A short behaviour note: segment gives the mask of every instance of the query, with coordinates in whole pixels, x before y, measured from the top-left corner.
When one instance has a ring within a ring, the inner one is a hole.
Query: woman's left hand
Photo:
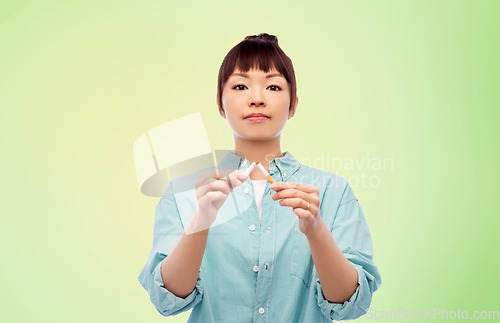
[[[299,229],[306,235],[313,233],[317,227],[319,229],[319,223],[322,219],[320,213],[320,207],[319,188],[313,185],[291,182],[276,182],[271,185],[271,189],[277,192],[272,197],[273,200],[277,200],[281,199],[280,204],[282,206],[288,206],[293,208],[293,212],[299,217]]]

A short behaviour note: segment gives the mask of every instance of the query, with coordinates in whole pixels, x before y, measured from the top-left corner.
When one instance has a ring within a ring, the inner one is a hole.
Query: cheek
[[[238,97],[229,93],[223,95],[222,100],[223,105],[228,107],[229,108],[233,105],[238,101]]]
[[[227,95],[223,95],[221,99],[221,102],[224,107],[224,109],[227,105]]]
[[[290,93],[282,92],[278,95],[273,96],[270,98],[277,106],[284,107],[282,106],[287,106],[287,108],[290,104],[290,99],[289,94]]]

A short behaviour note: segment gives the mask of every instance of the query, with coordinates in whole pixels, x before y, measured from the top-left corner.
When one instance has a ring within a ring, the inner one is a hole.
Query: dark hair
[[[222,103],[222,94],[224,86],[236,67],[243,72],[247,72],[251,69],[258,69],[268,73],[273,67],[284,76],[288,83],[290,90],[290,104],[289,111],[295,110],[296,94],[297,90],[296,85],[296,79],[291,59],[287,56],[279,46],[278,41],[276,36],[265,33],[248,36],[242,41],[230,50],[224,59],[219,70],[218,78],[217,97],[217,104],[221,114],[223,110]]]

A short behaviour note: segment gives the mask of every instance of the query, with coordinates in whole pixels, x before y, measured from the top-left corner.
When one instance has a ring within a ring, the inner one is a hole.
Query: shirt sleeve
[[[189,295],[184,298],[178,297],[164,287],[161,271],[161,264],[171,251],[180,238],[184,230],[171,186],[170,184],[167,191],[156,206],[154,227],[153,244],[146,263],[138,277],[139,282],[148,293],[151,301],[159,313],[164,316],[171,316],[179,314],[192,308],[202,301],[203,295],[203,288],[201,272],[199,272],[196,284],[194,289]]]
[[[340,250],[356,269],[358,274],[358,285],[356,290],[350,298],[342,304],[338,303],[332,303],[325,299],[322,288],[316,270],[314,270],[313,282],[315,280],[316,287],[315,291],[319,305],[323,314],[331,320],[339,321],[356,319],[367,313],[371,302],[373,293],[381,286],[381,277],[377,267],[373,261],[373,249],[371,237],[363,212],[359,203],[352,190],[348,182],[345,189],[332,225],[331,232]]]

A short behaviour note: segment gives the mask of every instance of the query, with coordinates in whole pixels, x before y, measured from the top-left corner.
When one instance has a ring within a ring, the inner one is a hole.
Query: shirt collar
[[[270,162],[268,166],[269,172],[272,177],[280,175],[280,180],[283,181],[287,179],[295,173],[299,169],[300,165],[299,161],[288,151],[281,154],[284,156],[275,158]],[[234,169],[245,170],[249,167],[251,163],[246,159],[239,155],[242,153],[235,154],[235,151],[228,151],[228,152],[220,163],[218,167],[221,169]]]

